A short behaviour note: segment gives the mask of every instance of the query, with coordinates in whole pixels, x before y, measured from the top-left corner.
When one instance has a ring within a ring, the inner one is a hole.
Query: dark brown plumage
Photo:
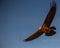
[[[56,32],[53,31],[50,27],[51,24],[56,12],[56,2],[53,2],[53,3],[47,15],[47,17],[46,17],[44,22],[42,26],[46,27],[44,28],[45,30],[47,26],[48,29],[52,31],[49,32],[42,32],[40,28],[37,30],[38,31],[34,33],[24,40],[25,41],[30,41],[37,38],[43,34],[44,33],[45,33],[46,36],[51,36],[55,34]]]

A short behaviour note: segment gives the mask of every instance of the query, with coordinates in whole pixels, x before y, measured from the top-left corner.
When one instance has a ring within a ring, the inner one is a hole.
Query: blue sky
[[[25,38],[31,34],[37,31],[38,28],[42,25],[47,14],[50,8],[51,7],[50,2],[52,2],[52,0],[0,0],[0,48],[60,48],[60,0],[56,0],[57,5],[57,9],[55,17],[51,25],[51,26],[55,26],[57,28],[56,32],[58,33],[54,35],[55,36],[49,37],[45,36],[44,34],[40,37],[34,40],[29,42],[25,42],[23,41],[24,39]]]

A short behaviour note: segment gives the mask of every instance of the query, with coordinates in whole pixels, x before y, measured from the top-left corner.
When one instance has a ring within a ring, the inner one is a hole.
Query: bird
[[[45,34],[47,36],[52,36],[56,34],[56,30],[55,32],[56,28],[55,26],[50,26],[55,16],[56,12],[56,3],[57,2],[53,1],[50,9],[49,10],[49,11],[42,25],[42,26],[39,27],[37,31],[26,38],[24,40],[25,42],[30,41],[31,41],[37,38],[43,34]]]

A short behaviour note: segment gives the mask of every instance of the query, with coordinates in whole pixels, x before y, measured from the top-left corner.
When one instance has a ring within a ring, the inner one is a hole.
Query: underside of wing
[[[44,22],[43,25],[45,25],[49,27],[55,15],[56,11],[56,4],[57,3],[53,2],[51,8],[50,9]]]
[[[37,38],[43,34],[43,32],[40,32],[38,29],[38,31],[34,33],[30,36],[23,41],[30,41]]]

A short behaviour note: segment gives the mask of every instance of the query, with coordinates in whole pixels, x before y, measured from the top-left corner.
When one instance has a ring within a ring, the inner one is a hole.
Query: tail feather
[[[46,36],[54,36],[52,35],[56,34],[56,32],[52,30],[51,31],[50,33],[45,33]]]

